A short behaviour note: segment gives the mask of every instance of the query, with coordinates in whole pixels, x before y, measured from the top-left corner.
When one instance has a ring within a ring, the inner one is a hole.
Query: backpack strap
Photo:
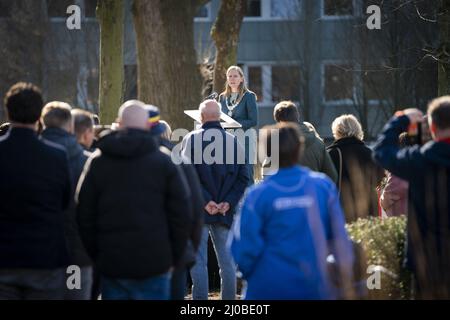
[[[336,147],[337,153],[338,151],[339,160],[339,164],[338,181],[338,189],[340,195],[341,191],[342,174],[343,160],[342,153],[339,147]]]

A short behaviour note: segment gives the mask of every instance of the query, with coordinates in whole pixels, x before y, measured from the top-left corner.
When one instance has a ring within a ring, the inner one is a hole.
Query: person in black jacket
[[[183,300],[186,294],[188,274],[189,269],[195,264],[197,251],[200,243],[204,219],[203,214],[203,207],[204,201],[199,180],[194,167],[190,164],[183,162],[180,166],[188,184],[190,189],[190,201],[192,205],[192,222],[189,228],[190,235],[183,257],[173,271],[171,282],[171,300]],[[160,113],[158,108],[148,104],[150,132],[159,143],[161,152],[170,156],[174,146],[169,139],[171,130],[169,125],[164,121],[160,120]]]
[[[41,94],[37,87],[28,83],[18,83],[11,88],[6,95],[4,103],[8,117],[12,127],[6,135],[0,138],[0,299],[62,299],[64,294],[66,268],[69,262],[64,231],[63,211],[68,207],[71,191],[71,182],[66,152],[63,148],[50,142],[38,140],[36,129],[43,105]]]
[[[385,168],[400,178],[409,182],[408,200],[407,247],[406,265],[413,273],[415,280],[416,298],[427,299],[450,299],[450,153],[450,96],[445,96],[432,100],[428,107],[428,122],[433,139],[422,146],[417,145],[400,149],[398,139],[399,134],[407,130],[412,136],[418,125],[424,121],[422,112],[417,109],[408,109],[398,112],[387,124],[380,135],[374,148],[374,158]]]
[[[244,150],[239,144],[236,137],[225,131],[220,125],[220,106],[215,100],[206,100],[200,104],[200,110],[202,125],[201,129],[192,132],[185,136],[182,143],[182,154],[194,165],[199,177],[204,200],[204,209],[205,225],[202,231],[202,235],[196,263],[191,270],[191,275],[193,282],[193,299],[207,300],[208,295],[207,244],[210,233],[213,242],[220,270],[221,282],[221,298],[227,300],[234,300],[236,295],[236,267],[226,244],[230,229],[238,203],[242,197],[250,179],[249,173],[246,168]]]
[[[71,111],[73,122],[74,129],[73,131],[76,136],[78,143],[86,150],[92,152],[96,149],[92,148],[95,137],[95,132],[94,125],[93,114],[85,110],[79,109],[72,109]]]
[[[73,122],[70,105],[63,102],[54,101],[46,104],[42,112],[41,121],[44,129],[41,134],[42,138],[62,146],[66,150],[69,160],[69,168],[71,173],[72,183],[72,194],[69,207],[65,213],[65,229],[70,257],[70,264],[80,267],[80,287],[71,288],[66,288],[65,300],[90,300],[92,283],[92,262],[87,254],[79,235],[78,225],[76,219],[76,211],[74,199],[74,194],[77,182],[81,174],[85,163],[90,153],[85,151],[77,141],[75,135],[72,134],[73,130]],[[69,273],[68,278],[72,277]]]
[[[352,115],[342,115],[334,120],[332,124],[332,130],[335,140],[327,149],[338,172],[338,178],[337,185],[340,192],[341,202],[347,223],[355,221],[359,218],[365,218],[369,216],[377,216],[378,212],[378,203],[376,189],[384,175],[384,170],[376,164],[372,159],[370,148],[366,146],[363,140],[364,135],[359,121]]]
[[[110,133],[99,140],[98,149],[87,162],[77,188],[78,216],[81,237],[89,254],[98,268],[101,275],[102,299],[169,299],[171,272],[183,256],[189,233],[190,215],[191,210],[187,183],[177,167],[168,156],[160,152],[157,143],[148,131],[148,113],[143,102],[132,100],[125,103],[119,110],[119,130]]]

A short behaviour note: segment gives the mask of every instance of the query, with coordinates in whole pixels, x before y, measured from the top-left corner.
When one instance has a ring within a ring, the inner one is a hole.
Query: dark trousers
[[[81,275],[80,287],[79,289],[75,288],[70,290],[66,285],[65,291],[64,298],[66,300],[91,300],[91,295],[93,279],[93,266],[85,266],[81,268],[81,272],[80,277]],[[66,277],[67,279],[67,274]]]
[[[187,292],[188,274],[188,269],[184,268],[183,268],[179,270],[175,270],[172,274],[171,283],[171,296],[170,300],[184,300],[185,297]]]
[[[169,300],[170,296],[170,286],[171,272],[166,273],[142,279],[124,279],[110,278],[102,276],[101,281],[102,300]]]
[[[93,271],[93,275],[91,293],[91,300],[98,300],[101,294],[101,277],[98,268],[97,269],[94,265]]]
[[[64,299],[64,293],[66,285],[66,276],[65,269],[46,269],[42,270],[38,269],[4,269],[0,271],[0,300],[60,300]]]

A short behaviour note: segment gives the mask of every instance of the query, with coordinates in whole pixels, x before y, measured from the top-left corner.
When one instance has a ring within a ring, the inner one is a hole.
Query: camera
[[[420,122],[410,124],[408,130],[409,144],[412,145],[422,145],[431,140],[432,139],[431,134],[429,127],[428,120],[428,116],[424,116]]]

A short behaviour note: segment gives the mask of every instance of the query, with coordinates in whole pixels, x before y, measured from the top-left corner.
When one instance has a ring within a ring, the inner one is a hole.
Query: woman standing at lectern
[[[226,73],[227,79],[224,91],[219,96],[219,100],[221,104],[223,112],[227,114],[242,125],[242,129],[246,130],[256,126],[258,114],[256,102],[256,95],[247,88],[243,72],[241,68],[237,66],[230,66]]]
[[[256,101],[256,95],[246,87],[244,74],[241,68],[237,66],[230,66],[226,73],[227,82],[226,80],[225,90],[219,95],[219,100],[223,112],[241,124],[243,130],[246,131],[257,126],[258,113]],[[245,151],[247,167],[248,167],[250,175],[250,182],[253,183],[253,165],[249,159],[249,153],[250,141],[246,137],[245,144]],[[256,139],[255,141],[251,141],[255,156],[256,154]]]

